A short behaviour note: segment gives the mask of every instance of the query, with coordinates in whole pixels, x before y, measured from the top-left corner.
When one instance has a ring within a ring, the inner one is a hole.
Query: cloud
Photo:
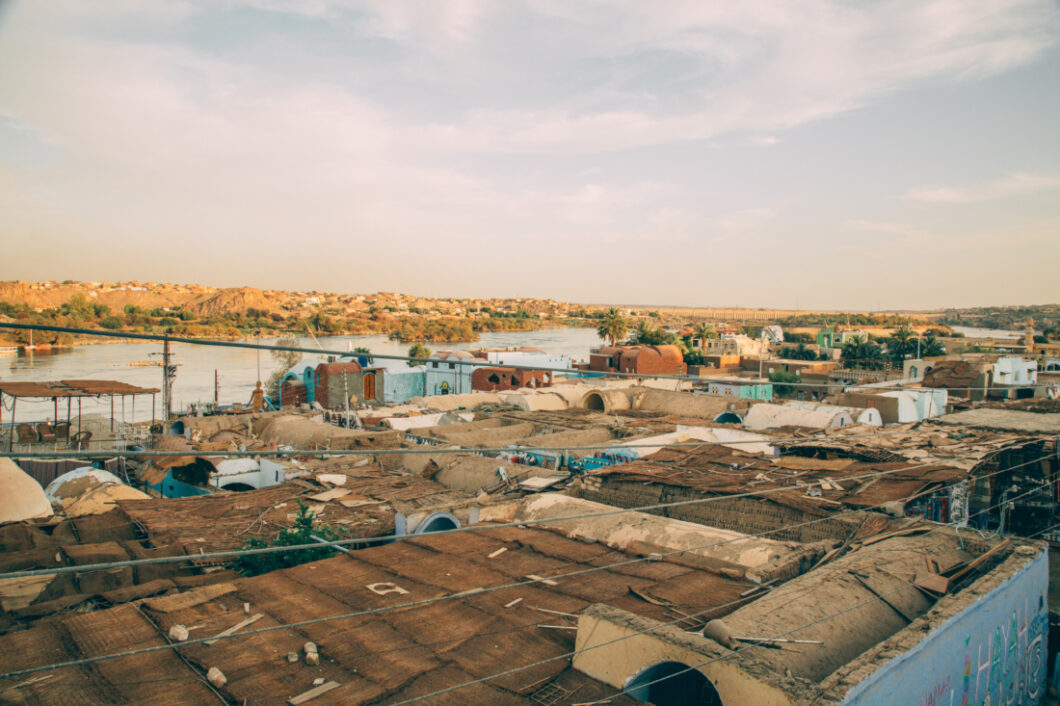
[[[929,231],[900,224],[867,220],[849,220],[843,224],[846,229],[869,232],[905,238],[913,238],[920,239],[934,235]]]
[[[950,204],[965,204],[1036,193],[1046,191],[1060,190],[1060,176],[1047,174],[1015,173],[1005,178],[963,187],[938,187],[909,190],[905,198],[919,201]]]

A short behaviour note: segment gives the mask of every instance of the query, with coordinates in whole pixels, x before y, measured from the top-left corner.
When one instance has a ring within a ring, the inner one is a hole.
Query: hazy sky
[[[432,296],[532,296],[594,302],[863,309],[1060,301],[1060,5],[1053,1],[919,0],[619,2],[476,0],[362,3],[321,0],[0,0],[0,279],[133,279],[352,292],[399,291]]]

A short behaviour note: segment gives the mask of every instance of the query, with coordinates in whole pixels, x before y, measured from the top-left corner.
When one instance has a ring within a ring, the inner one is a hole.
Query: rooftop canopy
[[[63,380],[59,381],[25,382],[0,382],[0,393],[19,398],[43,398],[154,394],[159,392],[159,388],[143,388],[118,381],[100,380]]]

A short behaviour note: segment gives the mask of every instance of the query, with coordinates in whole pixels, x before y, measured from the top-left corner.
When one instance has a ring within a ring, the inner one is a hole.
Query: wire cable
[[[785,485],[753,491],[660,503],[552,518],[532,520],[518,520],[500,523],[484,523],[430,532],[383,535],[375,537],[361,537],[329,542],[327,546],[344,546],[354,544],[369,544],[421,537],[527,526],[613,516],[633,512],[645,512],[743,498],[764,496],[793,490],[798,487]],[[82,565],[18,571],[0,574],[0,580],[92,571],[150,564],[163,564],[210,560],[262,554],[319,549],[324,545],[313,543],[308,544],[223,551],[207,554],[170,556]],[[935,463],[922,463],[884,471],[874,471],[845,478],[841,481],[855,481],[873,479],[939,465]],[[1053,456],[1049,455],[1004,470],[1012,470]]]
[[[22,324],[10,322],[0,322],[0,329],[35,330],[136,340],[157,341],[195,345],[290,352],[318,355],[322,354],[340,357],[352,357],[351,351],[318,349],[296,346],[272,346],[241,341],[225,341],[195,338],[178,337],[160,334],[150,334],[32,324]],[[601,376],[640,379],[686,380],[710,382],[697,376],[668,374],[651,374],[614,371],[596,371],[573,368],[560,368],[507,364],[502,367],[517,370],[522,370],[583,375],[587,373],[597,373]],[[450,360],[441,361],[436,359],[373,353],[370,357],[377,359],[422,363],[439,362],[472,367],[498,367],[498,364],[485,361]],[[902,389],[913,392],[926,391],[932,388],[909,388],[900,383],[895,388],[882,383],[875,383],[872,389]],[[785,382],[780,384],[797,387],[809,387],[820,388],[828,383]],[[1018,385],[1022,388],[1045,388],[1054,386],[1047,384]],[[958,390],[988,390],[993,388],[958,386]]]
[[[185,645],[250,636],[279,630],[299,628],[310,625],[420,607],[435,603],[539,583],[539,578],[451,594],[400,604],[333,616],[330,616],[235,633],[229,635],[195,639],[141,649],[24,669],[0,674],[0,680],[12,677],[87,664],[176,648]],[[772,534],[833,519],[840,516],[859,513],[884,504],[845,511],[803,522],[786,525],[759,533],[732,538],[699,546],[659,553],[648,556],[625,560],[602,566],[591,567],[549,577],[548,580],[568,578],[648,561],[657,561],[662,558],[750,539],[759,538]],[[1049,454],[1020,465],[1027,465],[1053,456]],[[1013,467],[996,471],[992,475],[1011,470]],[[952,483],[951,487],[968,481],[966,479]]]

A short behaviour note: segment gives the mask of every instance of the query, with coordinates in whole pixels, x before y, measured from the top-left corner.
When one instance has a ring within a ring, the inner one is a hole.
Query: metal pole
[[[163,422],[168,421],[171,415],[172,401],[172,392],[170,384],[170,346],[169,337],[164,337],[163,342]]]
[[[77,433],[80,438],[82,423],[82,400],[80,396],[78,396],[78,410],[79,414],[78,423],[78,429]],[[80,452],[80,440],[79,438],[78,449]]]
[[[215,369],[214,390],[214,398],[215,408],[218,404],[219,400],[219,376],[218,369]]]
[[[14,438],[16,431],[16,422],[15,424],[16,415],[17,397],[12,395],[11,432],[9,438],[9,452],[13,451]]]
[[[114,396],[110,394],[110,431],[113,437],[114,427]]]
[[[156,419],[156,394],[152,392],[151,396],[152,402],[152,426],[154,426]]]

